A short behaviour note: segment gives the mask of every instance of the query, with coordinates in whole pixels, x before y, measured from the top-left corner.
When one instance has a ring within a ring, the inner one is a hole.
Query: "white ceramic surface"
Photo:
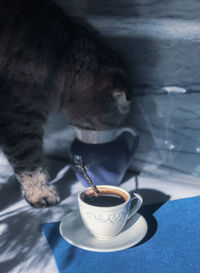
[[[120,234],[110,239],[100,240],[93,236],[85,227],[82,221],[79,210],[75,210],[70,213],[63,218],[60,225],[60,232],[62,236],[66,241],[75,246],[83,249],[91,251],[104,252],[111,252],[126,249],[133,246],[137,244],[144,238],[147,233],[148,228],[147,223],[144,217],[138,213],[129,219],[125,226]]]
[[[75,126],[71,126],[75,131],[76,136],[79,141],[90,144],[101,144],[113,141],[124,132],[129,132],[132,136],[136,137],[137,135],[137,133],[135,129],[131,127],[126,127],[116,128],[105,130],[94,130],[86,129]]]
[[[83,201],[82,198],[83,196],[92,194],[93,192],[90,187],[82,191],[78,196],[78,201],[80,213],[82,218],[83,222],[89,231],[95,236],[102,239],[114,237],[122,230],[126,223],[129,218],[133,215],[139,210],[141,206],[143,201],[141,195],[135,194],[131,197],[129,193],[125,190],[119,187],[107,185],[102,185],[97,187],[99,191],[104,193],[108,191],[118,194],[123,197],[126,201],[119,205],[115,206],[106,207],[90,205]],[[131,209],[132,200],[135,198],[136,202]]]

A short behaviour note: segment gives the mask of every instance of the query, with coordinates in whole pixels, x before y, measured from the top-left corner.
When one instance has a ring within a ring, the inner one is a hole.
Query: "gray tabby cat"
[[[22,187],[24,197],[31,205],[38,208],[54,205],[60,200],[53,186],[48,185],[48,177],[43,158],[43,128],[50,112],[62,110],[66,112],[66,116],[69,123],[77,126],[99,130],[119,126],[127,117],[130,104],[130,96],[126,81],[126,73],[121,62],[116,54],[105,45],[89,31],[84,29],[63,13],[62,9],[49,0],[0,0],[0,144],[11,165]]]

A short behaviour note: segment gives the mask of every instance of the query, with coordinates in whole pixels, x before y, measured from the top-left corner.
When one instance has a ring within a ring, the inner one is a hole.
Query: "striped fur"
[[[24,196],[34,207],[42,207],[55,204],[58,200],[58,196],[53,188],[48,185],[47,177],[43,159],[43,128],[50,112],[64,110],[70,124],[87,127],[94,129],[104,129],[120,125],[127,116],[127,112],[120,113],[112,96],[114,91],[121,92],[122,89],[129,98],[126,76],[126,72],[118,56],[90,31],[84,29],[65,15],[61,8],[57,7],[51,0],[0,0],[0,144],[22,185]]]

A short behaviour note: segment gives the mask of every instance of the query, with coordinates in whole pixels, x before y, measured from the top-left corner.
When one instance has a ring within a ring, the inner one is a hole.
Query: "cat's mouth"
[[[70,126],[74,127],[74,126],[85,129],[90,130],[107,130],[115,128],[123,124],[124,119],[113,120],[111,119],[98,118],[92,117],[94,118],[90,118],[87,122],[87,120],[81,122],[69,123]]]
[[[79,123],[67,123],[70,125],[68,126],[77,127],[81,129],[92,130],[100,130],[109,129],[108,127],[106,128],[102,126],[93,125],[93,124],[86,122],[82,122],[81,124]]]
[[[125,122],[129,115],[118,113],[118,111],[114,111],[105,112],[98,114],[91,113],[91,114],[84,117],[79,116],[75,118],[74,116],[68,117],[68,121],[69,125],[74,126],[85,129],[92,130],[106,130],[115,128],[121,126]]]

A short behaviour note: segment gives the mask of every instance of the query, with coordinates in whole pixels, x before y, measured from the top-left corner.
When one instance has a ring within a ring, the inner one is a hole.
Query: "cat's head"
[[[131,101],[131,97],[130,90],[127,85],[126,76],[122,73],[118,71],[116,72],[111,71],[107,73],[103,73],[94,77],[92,81],[88,77],[83,77],[80,82],[81,82],[78,90],[76,89],[72,95],[71,102],[70,100],[66,107],[67,117],[68,121],[71,125],[89,129],[98,130],[103,130],[112,128],[120,126],[127,118],[130,112]]]

